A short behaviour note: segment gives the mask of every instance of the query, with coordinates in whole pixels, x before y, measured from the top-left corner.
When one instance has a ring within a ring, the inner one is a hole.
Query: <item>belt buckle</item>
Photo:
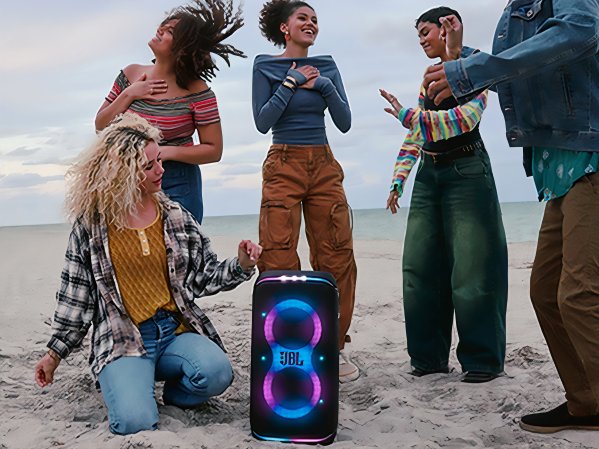
[[[433,164],[433,165],[437,165],[440,161],[441,159],[443,159],[438,156],[442,153],[432,153],[430,154],[429,154],[432,160]]]

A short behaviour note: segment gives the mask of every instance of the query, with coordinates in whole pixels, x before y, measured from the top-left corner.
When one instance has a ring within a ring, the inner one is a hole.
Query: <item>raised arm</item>
[[[332,119],[335,125],[341,132],[346,133],[351,128],[351,110],[349,104],[339,72],[337,71],[333,77],[329,78],[321,76],[315,82],[314,88],[319,91],[325,100]]]
[[[152,99],[157,95],[164,94],[167,90],[167,83],[163,80],[146,80],[146,74],[139,75],[141,65],[130,65],[122,71],[116,79],[111,90],[96,115],[95,124],[96,131],[100,131],[106,127],[118,114],[126,112],[132,102],[138,99]],[[129,85],[126,77],[136,75],[135,81]]]
[[[448,139],[471,131],[478,125],[482,117],[482,113],[486,107],[488,98],[488,92],[486,90],[472,100],[466,103],[447,110],[434,111],[430,110],[424,110],[420,108],[403,108],[399,111],[398,118],[403,126],[411,130],[414,135],[414,139],[423,142],[431,142]]]
[[[200,232],[199,225],[188,212],[184,212],[185,228],[188,241],[189,255],[189,267],[185,284],[192,288],[195,298],[213,295],[221,291],[231,290],[243,282],[251,278],[254,272],[255,260],[251,262],[239,251],[244,260],[240,262],[240,257],[234,257],[219,261],[216,254],[212,251],[210,240]],[[253,256],[260,256],[254,252]]]
[[[599,50],[599,0],[552,0],[553,16],[545,21],[537,30],[534,36],[506,50],[495,55],[479,52],[469,57],[444,63],[443,66],[445,75],[454,96],[459,99],[490,86],[516,78],[523,78],[545,70],[596,54]],[[426,78],[427,86],[430,81],[442,80],[443,75],[434,73]],[[436,90],[431,86],[429,92],[432,96]]]
[[[273,94],[271,94],[271,84],[267,76],[263,73],[254,64],[252,90],[252,103],[254,119],[257,128],[259,132],[266,134],[279,119],[285,110],[295,91],[295,87],[288,83],[282,82],[277,88]],[[306,82],[307,78],[297,70],[291,68],[286,74],[291,77],[300,85]]]

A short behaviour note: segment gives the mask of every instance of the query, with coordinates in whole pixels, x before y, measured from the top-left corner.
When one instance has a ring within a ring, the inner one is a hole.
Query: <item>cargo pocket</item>
[[[279,164],[280,157],[277,153],[267,156],[262,166],[262,178],[264,182],[268,182],[273,176],[276,172],[278,168]]]
[[[351,249],[352,245],[352,239],[353,217],[351,209],[347,203],[335,203],[331,209],[331,236],[333,245],[335,249]]]
[[[292,220],[291,214],[291,210],[285,206],[283,202],[277,201],[269,201],[262,204],[261,208],[259,225],[260,243],[264,250],[283,249],[287,249],[291,247]]]
[[[342,183],[345,177],[343,169],[340,163],[334,158],[333,157],[332,164],[333,166],[336,170],[340,176],[341,180]]]

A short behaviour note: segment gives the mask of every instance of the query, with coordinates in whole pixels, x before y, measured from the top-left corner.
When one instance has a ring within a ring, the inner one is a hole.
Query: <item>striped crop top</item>
[[[162,132],[163,138],[161,144],[166,145],[186,146],[193,145],[192,135],[196,132],[196,127],[219,122],[220,118],[216,98],[213,92],[210,88],[200,92],[168,99],[159,99],[155,100],[147,99],[134,100],[127,110],[143,117]],[[106,99],[111,104],[122,91],[131,84],[122,69]]]

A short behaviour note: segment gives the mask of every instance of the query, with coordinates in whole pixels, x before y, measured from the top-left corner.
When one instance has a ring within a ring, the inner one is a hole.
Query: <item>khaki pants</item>
[[[579,416],[599,414],[599,173],[582,177],[565,196],[548,202],[541,227],[536,255],[531,276],[531,298],[542,330],[564,387],[570,413]]]
[[[258,264],[259,270],[300,270],[300,262],[297,252],[302,208],[305,221],[306,235],[310,249],[310,262],[313,270],[329,272],[335,277],[340,292],[339,305],[339,346],[341,350],[349,339],[347,335],[353,314],[357,271],[353,253],[351,213],[342,184],[344,176],[341,167],[334,157],[328,145],[272,145],[263,166],[263,182],[259,229],[259,241],[264,250]]]

